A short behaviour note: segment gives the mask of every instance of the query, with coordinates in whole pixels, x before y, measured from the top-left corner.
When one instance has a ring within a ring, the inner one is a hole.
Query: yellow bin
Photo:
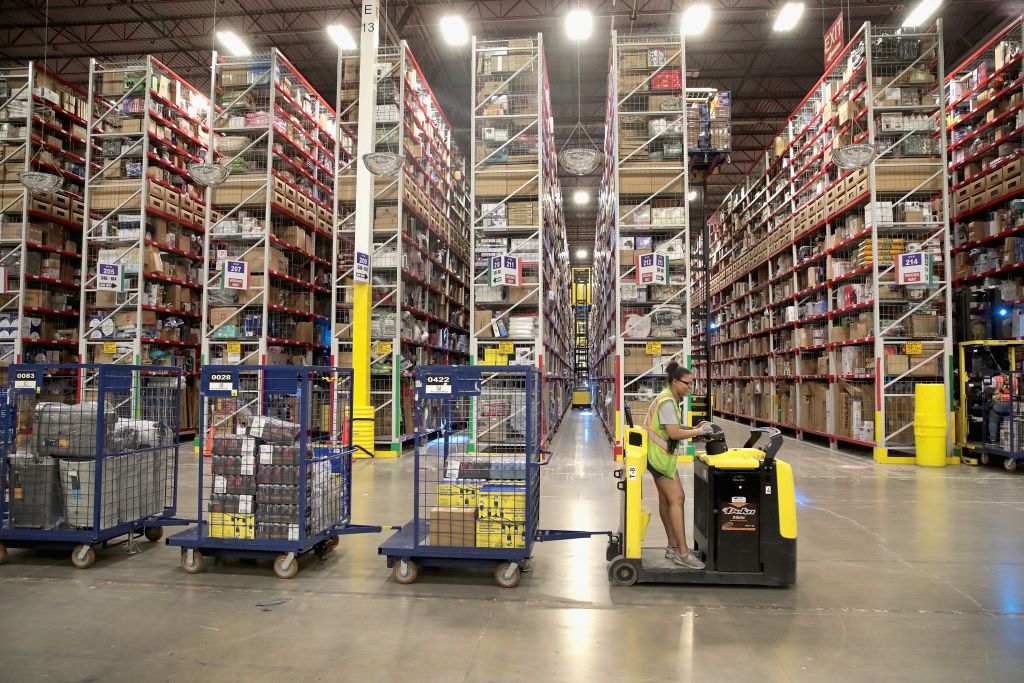
[[[947,448],[947,438],[949,427],[949,417],[945,409],[944,384],[916,384],[915,389],[915,407],[914,424],[916,455],[916,464],[920,466],[941,467],[946,466]]]

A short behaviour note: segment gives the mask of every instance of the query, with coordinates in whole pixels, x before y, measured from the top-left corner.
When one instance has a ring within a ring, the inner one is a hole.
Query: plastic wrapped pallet
[[[61,499],[58,464],[54,458],[26,455],[10,455],[8,465],[8,477],[9,525],[13,528],[33,528],[50,529],[59,527],[63,521],[63,503]]]
[[[86,402],[75,405],[59,403],[41,403],[36,406],[35,415],[36,453],[40,455],[64,458],[92,458],[96,457],[99,405],[93,402]],[[104,406],[104,449],[110,449],[118,417],[111,406]]]
[[[301,425],[277,418],[265,416],[257,416],[252,419],[247,431],[248,436],[259,439],[269,444],[289,445],[294,444],[301,431]]]

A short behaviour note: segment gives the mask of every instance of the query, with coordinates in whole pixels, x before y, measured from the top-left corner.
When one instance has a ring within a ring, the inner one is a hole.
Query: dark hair
[[[692,374],[691,370],[675,361],[671,361],[666,368],[666,380],[670,383],[674,380],[682,380],[693,375]]]

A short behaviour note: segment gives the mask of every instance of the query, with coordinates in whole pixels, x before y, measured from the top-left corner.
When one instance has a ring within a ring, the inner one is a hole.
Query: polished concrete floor
[[[143,542],[141,553],[128,557],[120,547],[106,550],[90,571],[73,570],[66,558],[15,550],[0,571],[0,681],[439,681],[740,681],[1011,681],[1024,677],[1024,478],[998,470],[963,466],[935,470],[873,465],[868,458],[788,440],[783,454],[795,465],[799,507],[799,578],[791,589],[640,586],[626,589],[608,586],[603,539],[537,545],[533,569],[516,590],[499,590],[486,572],[428,572],[412,587],[394,584],[376,551],[379,535],[347,537],[326,561],[308,560],[294,581],[275,580],[268,566],[223,562],[194,577],[181,572],[177,549]],[[595,417],[573,413],[554,443],[555,458],[544,473],[541,524],[548,528],[611,529],[619,524],[611,457]],[[355,464],[356,522],[398,524],[410,518],[412,457]],[[195,465],[183,470],[185,513],[194,514]],[[732,442],[743,439],[740,426],[725,425]]]

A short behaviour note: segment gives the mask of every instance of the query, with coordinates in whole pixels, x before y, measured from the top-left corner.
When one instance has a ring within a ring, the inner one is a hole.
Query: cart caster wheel
[[[71,561],[74,566],[79,569],[86,569],[91,567],[95,561],[95,552],[91,546],[85,545],[78,545],[73,550],[71,554]]]
[[[504,588],[514,588],[518,586],[522,577],[522,569],[518,564],[514,565],[508,562],[504,562],[499,564],[495,572],[495,580],[498,586]]]
[[[1008,457],[1003,460],[1003,466],[1005,470],[1009,472],[1013,472],[1017,470],[1018,464],[1017,459],[1010,457]]]
[[[282,554],[275,559],[273,565],[273,571],[276,576],[281,579],[293,579],[297,574],[299,569],[298,558],[289,556],[289,554]]]
[[[636,567],[630,562],[624,560],[620,560],[613,563],[610,570],[612,580],[615,585],[626,587],[632,586],[637,582],[638,574]]]
[[[191,551],[191,561],[189,557],[190,554],[188,550],[183,550],[181,554],[181,565],[183,570],[189,574],[197,574],[203,571],[204,565],[204,560],[202,554],[197,550]]]
[[[151,542],[157,542],[162,539],[163,535],[163,527],[145,527],[144,534],[147,540]]]
[[[0,564],[5,564],[8,558],[8,553],[6,545],[0,543]]]
[[[393,565],[392,572],[392,576],[396,582],[402,585],[408,585],[414,583],[418,577],[418,568],[412,561],[400,560]]]
[[[991,459],[988,453],[981,453],[979,457],[979,462],[983,465],[987,466],[991,464]]]
[[[335,549],[340,543],[340,536],[331,536],[326,542],[325,549],[329,551]]]

